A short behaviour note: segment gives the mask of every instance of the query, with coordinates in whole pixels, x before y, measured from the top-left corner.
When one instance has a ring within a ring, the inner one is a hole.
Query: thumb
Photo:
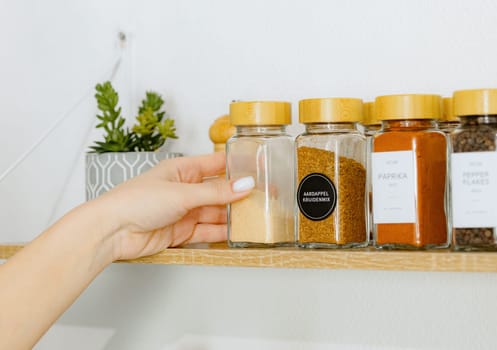
[[[186,208],[191,209],[198,207],[209,205],[222,205],[236,201],[246,197],[255,186],[255,182],[253,177],[249,176],[235,180],[227,181],[210,181],[202,183],[188,184],[184,185],[187,189],[184,204]]]

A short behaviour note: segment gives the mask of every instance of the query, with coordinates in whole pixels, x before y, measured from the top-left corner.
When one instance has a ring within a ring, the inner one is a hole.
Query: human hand
[[[225,153],[217,153],[205,156],[177,158],[162,161],[152,169],[116,187],[95,200],[107,212],[107,216],[112,219],[112,242],[113,260],[131,259],[156,253],[168,247],[187,243],[206,242],[215,242],[225,240],[227,231],[226,221],[227,217],[226,204],[246,197],[254,185],[254,180],[250,177],[232,181],[218,179],[203,181],[203,178],[222,174],[225,170]]]

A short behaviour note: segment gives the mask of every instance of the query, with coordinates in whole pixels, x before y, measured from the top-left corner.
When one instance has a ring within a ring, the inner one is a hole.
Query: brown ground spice
[[[367,242],[365,200],[366,170],[362,164],[350,158],[340,157],[338,167],[335,161],[335,153],[321,149],[302,146],[297,149],[298,180],[299,184],[306,175],[313,173],[320,173],[326,175],[334,183],[337,190],[337,204],[333,213],[326,219],[319,221],[312,221],[299,212],[298,243],[320,243],[344,245],[356,243],[362,243]]]

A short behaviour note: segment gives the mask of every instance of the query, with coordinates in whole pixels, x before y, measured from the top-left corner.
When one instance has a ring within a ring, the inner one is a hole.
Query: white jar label
[[[416,216],[415,210],[416,176],[416,171],[414,151],[396,151],[394,152],[372,152],[372,186],[373,208],[373,222],[376,224],[401,223],[414,223]]]
[[[497,227],[497,220],[495,206],[495,197],[497,189],[497,152],[468,152],[466,153],[453,153],[451,159],[451,181],[453,225],[458,228]]]

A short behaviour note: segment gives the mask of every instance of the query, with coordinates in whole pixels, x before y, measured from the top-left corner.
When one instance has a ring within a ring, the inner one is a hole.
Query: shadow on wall
[[[255,349],[262,350],[350,350],[415,350],[420,348],[406,347],[393,347],[375,346],[362,344],[342,344],[322,343],[307,341],[290,341],[271,339],[258,339],[237,337],[205,336],[186,334],[175,343],[166,346],[162,350],[205,350],[224,349],[251,350]]]
[[[169,290],[168,283],[174,284],[175,277],[170,275],[169,266],[154,266],[148,269],[144,266],[124,264],[113,264],[97,278],[70,309],[62,317],[56,325],[74,327],[84,327],[80,330],[86,333],[89,340],[91,333],[83,329],[85,327],[91,330],[98,329],[112,330],[112,336],[107,338],[104,343],[100,344],[100,349],[134,349],[126,345],[130,335],[138,336],[148,318],[156,307],[162,303],[161,301],[168,298]],[[73,339],[67,339],[65,346],[59,349],[67,349],[73,343]],[[46,350],[55,350],[52,346]]]
[[[115,332],[113,329],[60,325],[54,325],[49,331],[34,348],[34,350],[44,350],[65,349],[69,348],[72,350],[86,350],[90,349],[95,350],[102,350],[109,342]]]
[[[71,347],[75,339],[90,339],[95,329],[114,332],[102,349],[109,350],[217,349],[232,348],[251,348],[330,349],[467,349],[480,344],[491,344],[495,338],[494,325],[497,321],[497,303],[474,303],[467,300],[491,300],[497,292],[497,283],[491,274],[480,274],[405,272],[306,270],[115,264],[105,271],[59,321],[58,326],[81,327],[82,336],[67,338],[61,347],[40,348],[36,350],[64,350]],[[467,324],[476,325],[471,327],[472,337],[467,336]],[[458,293],[447,293],[456,289]]]

